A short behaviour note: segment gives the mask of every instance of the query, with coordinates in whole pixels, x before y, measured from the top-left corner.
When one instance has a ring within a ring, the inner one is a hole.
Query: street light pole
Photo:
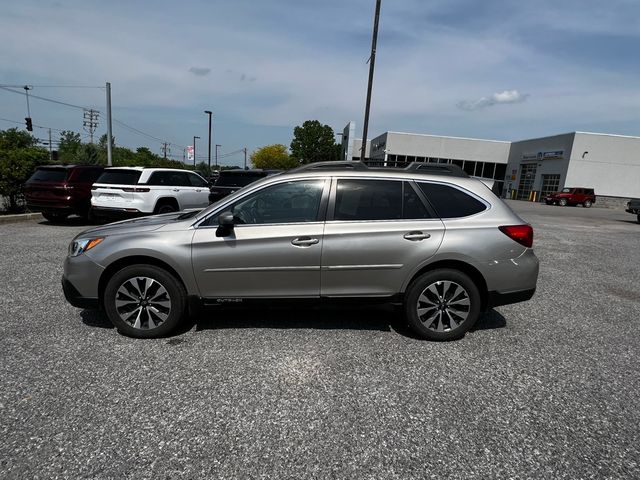
[[[209,125],[208,146],[208,160],[209,174],[211,170],[211,150],[212,128],[212,111],[206,110],[203,112],[209,116]]]
[[[194,164],[194,168],[196,165],[196,139],[200,139],[200,137],[198,136],[194,136],[193,139],[193,148]]]
[[[218,147],[219,147],[223,146],[220,144],[216,144],[215,147],[215,162],[216,168],[217,170],[218,162]]]

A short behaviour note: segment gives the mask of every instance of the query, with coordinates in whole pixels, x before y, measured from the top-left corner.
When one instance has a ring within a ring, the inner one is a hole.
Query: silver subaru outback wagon
[[[150,339],[169,334],[186,316],[217,305],[259,302],[357,299],[362,302],[388,302],[402,304],[408,322],[415,332],[427,339],[444,340],[462,337],[475,323],[482,311],[496,306],[528,300],[535,292],[539,263],[532,249],[533,229],[477,179],[471,178],[451,164],[442,167],[414,163],[403,169],[371,168],[359,162],[325,162],[308,165],[252,184],[198,212],[173,213],[129,220],[87,230],[73,238],[64,266],[63,289],[68,302],[79,308],[102,308],[121,334]],[[230,314],[227,309],[216,314]]]

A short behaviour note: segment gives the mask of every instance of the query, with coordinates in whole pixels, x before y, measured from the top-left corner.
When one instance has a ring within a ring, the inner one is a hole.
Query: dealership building
[[[593,188],[599,199],[596,204],[619,203],[633,197],[640,197],[640,137],[580,132],[575,132],[513,142],[393,132],[385,132],[367,142],[365,161],[375,165],[403,166],[411,162],[451,163],[458,165],[469,175],[495,180],[498,191],[504,196],[525,200],[540,200],[548,193],[554,192],[566,187],[580,187]],[[351,121],[342,133],[344,159],[360,160],[361,139],[354,138],[355,124]]]

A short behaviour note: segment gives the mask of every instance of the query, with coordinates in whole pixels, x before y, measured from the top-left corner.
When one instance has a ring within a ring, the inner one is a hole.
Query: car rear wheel
[[[592,202],[589,200],[585,200],[587,201],[583,202],[583,207],[586,208],[590,208],[592,206]]]
[[[478,288],[469,276],[457,270],[449,269],[439,269],[427,273],[414,280],[408,289],[405,298],[405,314],[412,329],[418,334],[424,338],[432,340],[452,340],[462,337],[475,323],[480,315],[481,301],[480,293]]]
[[[640,225],[640,214],[638,214],[637,217],[637,221]]]
[[[65,221],[68,216],[68,214],[61,213],[47,212],[42,212],[43,217],[47,220],[53,223],[56,223]]]
[[[567,204],[568,203],[566,198],[561,198],[558,203],[561,206],[566,206]]]
[[[108,281],[104,297],[104,307],[108,317],[117,329],[123,334],[137,338],[155,338],[163,336],[169,333],[180,323],[186,312],[186,292],[181,283],[172,275],[163,269],[149,265],[133,265],[124,268],[118,272]]]

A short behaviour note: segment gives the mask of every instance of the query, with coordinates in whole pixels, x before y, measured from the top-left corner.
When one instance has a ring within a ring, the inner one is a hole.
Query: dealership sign
[[[564,157],[564,150],[558,150],[556,151],[551,151],[532,153],[522,153],[522,160],[527,161],[533,161],[537,160],[538,161],[544,160],[563,159]]]

